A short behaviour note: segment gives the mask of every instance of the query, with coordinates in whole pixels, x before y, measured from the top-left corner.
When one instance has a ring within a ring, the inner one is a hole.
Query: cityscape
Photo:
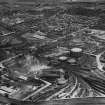
[[[0,2],[0,105],[105,105],[105,2],[83,2],[68,0],[62,1],[64,0],[44,0],[46,1],[40,0],[27,0],[27,2],[24,0],[16,0],[15,2],[11,2],[14,0],[8,0],[9,2],[4,1]]]

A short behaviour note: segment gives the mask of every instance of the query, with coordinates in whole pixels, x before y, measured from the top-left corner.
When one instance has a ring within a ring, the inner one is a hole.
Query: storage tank
[[[70,50],[70,56],[76,58],[78,58],[82,56],[82,52],[83,52],[82,48],[76,47],[72,48]]]

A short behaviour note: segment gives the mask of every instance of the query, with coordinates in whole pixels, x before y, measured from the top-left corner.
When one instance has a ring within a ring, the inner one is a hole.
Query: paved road
[[[16,100],[12,100],[14,99],[10,100],[5,98],[0,95],[0,102],[8,103],[13,102],[18,104],[19,105],[105,105],[105,98],[101,97],[100,98],[96,97],[97,98],[83,98],[85,99],[80,98],[68,99],[62,100],[58,100],[44,101],[36,103],[28,102],[19,102]]]
[[[35,104],[38,105],[105,105],[105,98],[88,98],[82,99],[78,98],[76,99],[69,99],[63,100],[59,100],[53,101],[55,100],[51,101],[46,101],[48,102],[45,101],[39,104]]]

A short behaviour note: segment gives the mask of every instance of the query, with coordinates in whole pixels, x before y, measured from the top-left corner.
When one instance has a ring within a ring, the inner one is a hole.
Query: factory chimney
[[[12,10],[14,6],[14,2],[15,4],[16,0],[8,0],[8,1],[9,6]]]

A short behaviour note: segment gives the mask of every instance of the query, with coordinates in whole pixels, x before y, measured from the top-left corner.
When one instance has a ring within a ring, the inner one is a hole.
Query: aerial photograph
[[[105,105],[105,0],[0,0],[0,105]]]

